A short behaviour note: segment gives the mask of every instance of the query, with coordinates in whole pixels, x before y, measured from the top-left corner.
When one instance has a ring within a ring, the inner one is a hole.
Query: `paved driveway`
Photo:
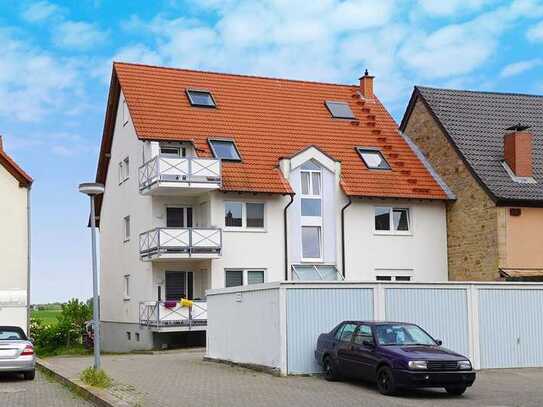
[[[46,377],[37,370],[35,381],[26,381],[14,375],[10,375],[0,374],[0,406],[4,407],[47,407],[51,406],[58,407],[92,407],[93,405],[70,392],[69,390],[57,382]]]
[[[475,385],[461,398],[449,396],[443,390],[420,391],[400,397],[385,397],[380,395],[373,385],[352,382],[344,383],[330,383],[316,377],[276,377],[263,373],[202,360],[202,351],[173,351],[152,355],[134,355],[104,356],[103,366],[113,378],[133,389],[144,406],[199,406],[241,407],[246,406],[310,406],[314,407],[347,406],[363,407],[368,406],[494,406],[543,406],[543,369],[488,370],[480,372]],[[48,358],[47,362],[61,367],[75,377],[85,367],[92,363],[91,358]]]

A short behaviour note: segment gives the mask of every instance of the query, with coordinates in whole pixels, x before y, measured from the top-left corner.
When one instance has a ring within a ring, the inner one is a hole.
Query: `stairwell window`
[[[129,178],[130,170],[130,161],[128,155],[126,158],[119,163],[119,184],[123,183],[125,181]]]
[[[375,207],[375,233],[394,234],[411,234],[410,216],[410,212],[408,208],[379,207]]]
[[[323,224],[322,217],[322,176],[321,167],[315,162],[310,160],[302,165],[300,174],[301,178],[301,239],[302,261],[315,262],[322,261],[322,228]]]
[[[317,226],[302,226],[302,256],[304,261],[320,261],[322,257],[321,250],[321,227]]]
[[[130,275],[124,275],[124,300],[129,300],[130,298]]]
[[[130,220],[130,216],[127,216],[123,218],[123,228],[124,242],[126,242],[130,240],[131,230]]]

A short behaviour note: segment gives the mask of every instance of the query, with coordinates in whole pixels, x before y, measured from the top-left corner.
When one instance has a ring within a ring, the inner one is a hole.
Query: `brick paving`
[[[44,376],[37,370],[35,380],[31,381],[27,381],[15,375],[0,374],[0,406],[5,407],[47,407],[51,406],[58,407],[90,407],[94,405],[90,403],[69,391],[66,387],[55,381]]]
[[[450,396],[441,390],[428,390],[405,394],[401,397],[385,397],[379,394],[373,385],[355,382],[329,383],[318,377],[278,377],[242,368],[202,361],[203,351],[172,351],[151,355],[107,355],[103,357],[103,366],[115,380],[127,387],[124,395],[133,398],[136,393],[141,406],[177,407],[182,406],[228,407],[309,406],[315,407],[346,406],[360,407],[369,406],[452,406],[542,406],[543,394],[543,369],[523,369],[489,370],[479,373],[475,385],[459,398]],[[72,357],[66,358],[56,357],[46,359],[51,365],[60,367],[74,377],[84,368],[92,363],[91,358]]]

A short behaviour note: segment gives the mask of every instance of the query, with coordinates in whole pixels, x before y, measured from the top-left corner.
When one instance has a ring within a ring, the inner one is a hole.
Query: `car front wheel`
[[[467,387],[465,386],[448,386],[450,387],[445,387],[446,392],[452,395],[459,396],[463,394],[466,391]]]
[[[323,362],[324,374],[325,380],[330,381],[336,381],[340,378],[333,364],[332,360],[330,356],[328,356],[324,358]]]
[[[35,370],[31,370],[33,371],[24,372],[24,379],[27,380],[34,380],[35,376]]]
[[[396,394],[397,389],[391,369],[387,366],[383,366],[378,370],[377,375],[377,386],[380,393],[388,396]]]

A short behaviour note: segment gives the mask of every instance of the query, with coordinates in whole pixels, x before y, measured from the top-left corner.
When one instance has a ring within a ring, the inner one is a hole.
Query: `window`
[[[130,275],[125,275],[124,278],[124,298],[125,300],[129,300],[130,298]]]
[[[264,203],[246,203],[247,225],[248,228],[252,227],[257,228],[264,228]]]
[[[178,228],[193,227],[193,211],[191,207],[166,207],[166,226],[169,227]]]
[[[356,328],[356,324],[346,323],[342,331],[340,336],[340,340],[344,342],[350,342],[352,338],[354,332]]]
[[[334,336],[336,340],[340,340],[342,333],[343,329],[345,326],[345,324],[344,324],[340,326],[337,330]]]
[[[209,91],[205,90],[201,90],[187,89],[187,95],[192,106],[208,107],[212,107],[212,108],[216,107],[214,99],[212,95]]]
[[[302,226],[302,257],[305,259],[321,259],[321,227],[315,226]]]
[[[225,204],[225,226],[235,228],[260,229],[264,229],[264,220],[265,204],[257,202],[235,202],[227,201]]]
[[[380,207],[375,207],[375,232],[389,232],[401,234],[409,233],[410,229],[410,223],[409,208]]]
[[[411,276],[405,275],[398,275],[394,276],[388,275],[377,275],[376,277],[376,281],[402,281],[407,282],[411,281]]]
[[[330,101],[325,101],[325,105],[331,114],[333,118],[352,119],[356,119],[350,107],[346,102]]]
[[[185,147],[173,146],[161,146],[160,149],[160,154],[164,156],[171,157],[186,157],[186,149]]]
[[[211,149],[215,158],[227,161],[242,161],[238,150],[233,140],[228,140],[210,139],[208,141]]]
[[[129,340],[130,342],[131,338],[131,332],[128,331],[126,332],[127,340]]]
[[[386,276],[378,275],[380,276],[376,276],[376,281],[391,281],[392,279],[392,277],[390,276]]]
[[[380,151],[376,149],[358,147],[357,150],[363,161],[368,168],[371,169],[390,170],[391,168]]]
[[[363,345],[364,341],[368,341],[373,342],[373,338],[372,334],[371,327],[367,325],[360,325],[354,337],[354,343],[355,343],[359,345]]]
[[[310,161],[302,166],[301,177],[302,194],[301,199],[301,212],[302,216],[319,217],[321,216],[321,175],[320,168]]]
[[[138,343],[140,340],[140,335],[139,333],[135,333],[135,339]]]
[[[123,182],[129,178],[129,157],[126,157],[124,160],[119,163],[119,183]]]
[[[191,300],[193,299],[193,272],[175,271],[165,271],[165,288],[166,300],[171,301],[178,301],[182,298],[185,298]]]
[[[375,334],[377,341],[380,345],[395,345],[399,346],[414,345],[427,345],[431,346],[436,345],[436,342],[424,331],[416,325],[404,324],[383,324],[375,327]]]
[[[247,283],[248,285],[264,283],[264,271],[262,270],[250,270],[248,271],[247,272]]]
[[[130,216],[127,216],[123,218],[124,237],[124,241],[129,241],[130,239],[130,232],[131,234],[130,225]]]
[[[241,270],[228,270],[230,271],[225,271],[225,287],[231,287],[242,286],[243,284],[243,271]]]
[[[127,104],[126,100],[123,101],[122,114],[122,121],[124,127],[128,122],[129,120],[129,113]]]
[[[265,270],[244,270],[241,269],[237,270],[225,270],[225,287],[232,287],[264,283],[265,279]]]

